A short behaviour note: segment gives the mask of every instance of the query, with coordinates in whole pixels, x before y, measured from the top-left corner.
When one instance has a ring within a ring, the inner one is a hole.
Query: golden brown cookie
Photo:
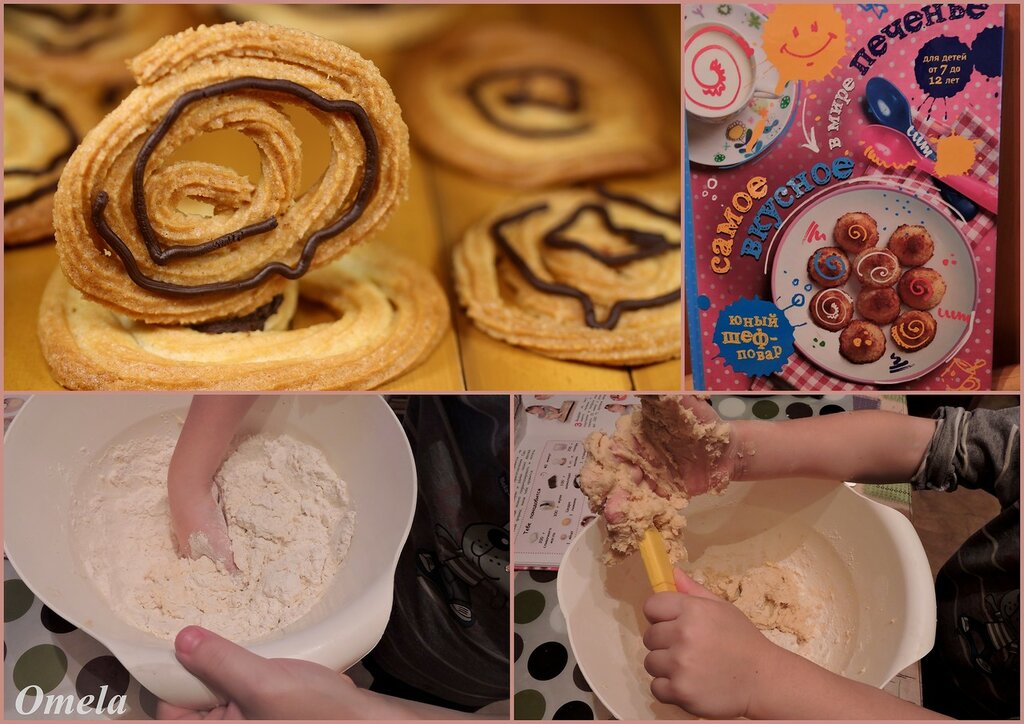
[[[454,254],[456,287],[461,301],[474,323],[489,335],[549,356],[608,365],[640,365],[680,356],[680,230],[678,197],[664,195],[640,196],[600,189],[559,191],[515,200],[500,207],[468,231]]]
[[[643,173],[661,168],[679,160],[666,140],[662,106],[643,78],[615,57],[574,39],[523,24],[509,23],[457,30],[411,54],[404,63],[396,86],[415,139],[436,157],[480,177],[525,188],[628,173]]]
[[[920,266],[928,262],[934,254],[934,240],[929,232],[924,226],[916,225],[899,225],[892,234],[888,242],[888,249],[892,251],[902,265],[911,267]]]
[[[269,302],[291,280],[330,262],[381,228],[405,193],[409,168],[408,134],[392,92],[375,67],[353,51],[308,33],[254,23],[207,26],[163,39],[130,63],[139,86],[85,138],[64,169],[55,199],[54,220],[59,258],[67,279],[87,297],[131,318],[154,323],[187,323],[243,315]],[[245,135],[260,155],[260,174],[254,180],[227,166],[201,161],[175,160],[175,151],[203,134],[227,129]],[[325,172],[309,189],[299,192],[303,148],[285,107],[300,107],[320,123],[332,146]],[[206,213],[189,208],[197,202],[205,205]]]
[[[293,5],[271,4],[232,4],[219,7],[226,20],[255,21],[307,31],[334,41],[363,53],[392,50],[410,46],[437,32],[463,12],[460,6],[411,4],[403,5],[365,4],[309,4]]]
[[[916,310],[928,310],[938,305],[944,296],[947,288],[945,280],[939,272],[933,269],[925,267],[916,267],[908,270],[900,277],[897,287],[901,300],[908,306]]]
[[[820,286],[827,288],[841,287],[845,284],[851,273],[849,260],[843,250],[837,247],[823,247],[814,251],[808,259],[807,266],[808,275],[811,281]]]
[[[53,376],[60,383],[72,389],[215,389],[238,390],[306,389],[368,389],[384,383],[419,363],[431,352],[448,326],[448,309],[444,292],[430,273],[416,263],[378,244],[358,248],[342,259],[313,271],[284,288],[285,302],[274,312],[265,331],[212,334],[186,327],[149,325],[128,319],[82,297],[57,270],[51,278],[43,298],[39,322],[40,342]],[[296,286],[299,296],[329,309],[335,320],[299,329],[286,329],[294,308]]]
[[[877,245],[879,238],[876,220],[866,212],[849,212],[839,218],[833,230],[833,238],[836,244],[849,254],[855,255]]]
[[[844,358],[855,364],[866,364],[876,361],[881,358],[885,351],[885,338],[881,329],[873,323],[861,320],[854,320],[841,332],[839,351]]]
[[[112,86],[131,79],[125,62],[166,35],[185,29],[195,22],[197,16],[192,5],[133,5],[129,4],[89,5],[84,4],[50,5],[4,5],[4,46],[5,68],[30,74],[40,83],[54,81],[73,86]]]
[[[31,79],[9,75],[5,76],[4,115],[4,243],[9,246],[30,243],[52,238],[53,232],[52,214],[54,193],[60,173],[84,134],[100,117],[93,104],[84,101],[73,92],[53,84],[44,89],[32,84]]]
[[[922,349],[932,343],[937,331],[937,322],[927,311],[911,310],[899,316],[890,328],[890,334],[894,343],[903,350],[910,352]]]

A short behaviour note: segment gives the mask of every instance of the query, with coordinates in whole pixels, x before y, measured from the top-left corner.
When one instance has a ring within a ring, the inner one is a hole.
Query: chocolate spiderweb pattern
[[[270,301],[288,282],[338,257],[380,227],[404,194],[408,171],[408,136],[394,97],[374,66],[352,51],[300,31],[249,23],[191,30],[163,40],[131,63],[140,86],[87,137],[68,164],[58,189],[55,219],[59,254],[65,275],[84,295],[134,319],[158,323],[191,323],[246,314]],[[227,166],[196,160],[174,160],[174,152],[202,134],[227,130],[242,134],[256,147],[261,167],[254,180]],[[303,144],[287,113],[287,105],[300,107],[322,125],[332,150],[325,170],[309,189],[300,192]],[[188,202],[199,202],[212,209],[212,216],[184,212]]]
[[[658,197],[647,199],[600,189],[593,191],[565,191],[519,200],[501,209],[469,232],[455,251],[456,287],[471,319],[488,334],[551,356],[606,364],[633,365],[668,359],[679,355],[680,267],[678,198]]]

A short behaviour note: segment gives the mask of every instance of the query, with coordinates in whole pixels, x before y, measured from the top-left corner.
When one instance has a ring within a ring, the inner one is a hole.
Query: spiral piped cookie
[[[468,231],[455,251],[455,279],[459,296],[473,322],[489,335],[549,356],[603,364],[628,365],[648,363],[677,357],[680,352],[680,246],[680,211],[678,198],[660,194],[642,196],[602,189],[561,191],[520,199],[504,205]]]
[[[62,273],[51,278],[40,313],[40,335],[45,356],[57,380],[70,387],[247,389],[361,387],[377,385],[425,358],[447,326],[447,307],[442,289],[427,271],[389,250],[351,250],[382,227],[405,192],[409,165],[408,136],[396,101],[374,66],[351,50],[303,32],[249,23],[201,28],[163,39],[131,63],[140,86],[85,138],[64,169],[55,199],[55,228]],[[228,166],[176,157],[175,151],[204,133],[229,129],[247,138],[259,153],[260,173],[256,181]],[[303,145],[287,111],[295,107],[318,121],[332,148],[324,171],[308,188],[300,189]],[[335,320],[303,328],[290,328],[297,296],[320,306]]]
[[[196,21],[195,6],[181,5],[84,4],[50,5],[4,5],[4,52],[5,68],[43,80],[55,81],[82,92],[81,86],[111,86],[131,81],[125,61],[147,48],[163,36],[183,30]]]
[[[405,193],[409,166],[407,131],[389,87],[370,62],[341,46],[298,31],[247,22],[190,30],[163,40],[131,62],[140,86],[86,137],[64,169],[55,201],[57,248],[65,275],[84,295],[134,319],[156,323],[188,323],[244,314],[268,302],[290,280],[331,261],[381,227]],[[173,161],[174,151],[203,134],[226,128],[246,136],[259,153],[261,174],[258,185],[232,168],[199,161]],[[332,158],[321,178],[300,194],[301,140],[283,107],[290,104],[303,109],[321,123],[332,144]],[[182,210],[187,200],[204,202],[216,212],[211,216]]]
[[[922,349],[930,344],[935,337],[937,328],[936,320],[927,312],[918,310],[911,310],[899,316],[890,328],[890,334],[895,344],[905,351],[912,352]]]
[[[226,20],[254,21],[294,28],[313,33],[364,53],[390,50],[409,46],[435,33],[458,16],[462,8],[450,5],[406,4],[326,4],[235,4],[219,6],[219,10]]]
[[[854,305],[850,297],[843,291],[839,289],[825,289],[816,293],[809,303],[809,315],[814,324],[823,329],[834,332],[845,328],[853,319]]]
[[[84,103],[73,93],[53,84],[45,89],[32,85],[30,78],[16,78],[9,73],[5,77],[4,116],[4,245],[25,244],[51,238],[53,233],[53,196],[61,172],[87,129],[99,119],[99,114],[91,104]]]
[[[406,61],[397,88],[415,138],[434,156],[480,177],[525,188],[626,173],[648,172],[671,164],[674,155],[665,139],[659,101],[641,78],[615,57],[573,39],[526,25],[508,23],[461,29],[415,51]]]
[[[891,287],[897,283],[900,273],[899,261],[893,253],[886,249],[870,248],[858,254],[853,263],[854,274],[863,286],[873,288]]]
[[[925,310],[933,308],[940,303],[946,292],[946,282],[940,273],[930,268],[914,268],[906,271],[901,277],[897,287],[901,300],[908,306],[916,310]]]
[[[822,287],[829,288],[843,286],[851,274],[849,259],[843,251],[836,247],[823,247],[815,251],[808,260],[807,269],[810,280]]]
[[[851,212],[845,214],[838,219],[833,230],[833,239],[837,245],[849,254],[857,254],[869,248],[876,246],[879,240],[879,235],[876,221],[869,214],[862,212]]]

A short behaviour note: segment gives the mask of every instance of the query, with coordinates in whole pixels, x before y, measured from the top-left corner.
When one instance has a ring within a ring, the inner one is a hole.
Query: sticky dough
[[[616,562],[635,552],[646,529],[655,528],[664,536],[670,559],[676,563],[685,561],[687,556],[682,537],[685,519],[682,513],[692,495],[708,492],[719,492],[728,484],[729,478],[719,463],[730,441],[730,426],[717,420],[702,422],[677,394],[643,398],[641,408],[619,418],[613,435],[595,431],[585,442],[587,458],[581,474],[581,488],[588,497],[591,509],[599,515],[604,512],[610,496],[615,495],[622,500],[620,521],[607,524],[608,544],[604,557],[606,563]],[[709,464],[706,483],[694,479],[686,480],[683,474],[694,446],[701,446]]]

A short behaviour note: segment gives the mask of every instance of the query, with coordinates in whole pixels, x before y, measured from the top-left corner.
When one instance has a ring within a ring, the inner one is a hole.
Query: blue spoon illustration
[[[937,157],[934,149],[923,134],[914,126],[909,101],[892,82],[880,77],[868,79],[865,91],[865,101],[870,115],[880,124],[906,134],[923,155],[933,161]],[[978,212],[978,207],[963,195],[937,180],[933,180],[944,200],[952,206],[968,221],[974,218]]]

